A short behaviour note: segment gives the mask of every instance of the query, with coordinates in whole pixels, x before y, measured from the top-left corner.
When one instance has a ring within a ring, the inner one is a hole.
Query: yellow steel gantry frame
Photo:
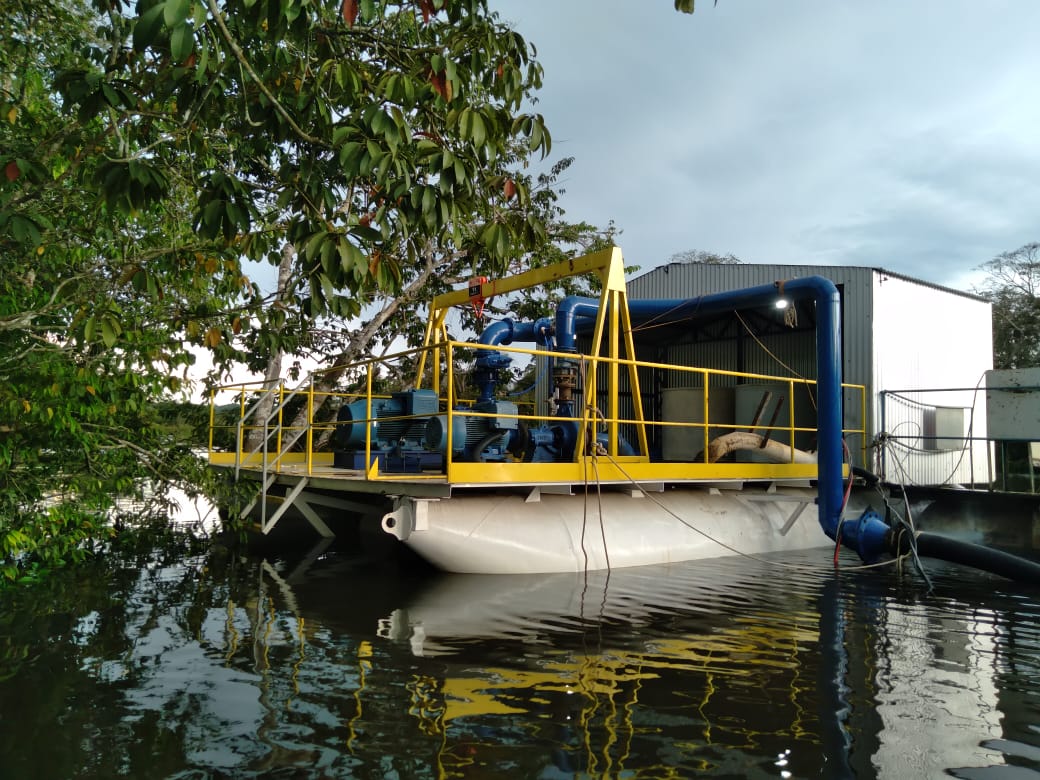
[[[601,415],[607,420],[608,452],[614,458],[620,458],[618,448],[620,373],[620,359],[636,360],[624,273],[624,264],[621,248],[613,247],[586,256],[531,270],[503,279],[485,281],[480,286],[480,296],[485,300],[495,296],[532,288],[573,276],[595,273],[600,277],[602,288],[590,354],[602,355],[604,331],[607,335],[608,409]],[[471,289],[462,289],[437,296],[432,301],[426,330],[424,347],[433,347],[433,389],[440,395],[440,365],[446,355],[442,354],[442,347],[450,342],[446,327],[447,316],[452,307],[468,304],[471,300]],[[649,454],[637,368],[633,361],[628,364],[630,389],[638,434],[638,456],[630,456],[624,460],[648,461]],[[596,410],[596,383],[594,375],[585,385],[585,410]],[[427,351],[423,351],[418,364],[415,383],[417,389],[421,386]],[[586,424],[579,426],[576,453],[585,452]],[[448,387],[449,410],[454,401],[453,388]],[[620,354],[623,340],[624,355]]]

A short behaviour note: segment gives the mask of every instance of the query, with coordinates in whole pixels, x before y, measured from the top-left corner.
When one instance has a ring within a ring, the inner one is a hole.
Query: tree
[[[121,517],[113,511],[116,498],[142,499],[147,488],[140,477],[202,478],[198,463],[184,444],[171,441],[159,423],[153,401],[178,386],[179,374],[191,360],[169,323],[178,311],[212,307],[212,302],[238,283],[216,266],[212,274],[192,275],[192,284],[180,282],[185,269],[194,270],[207,247],[192,234],[184,201],[172,197],[165,208],[129,213],[128,203],[105,199],[102,186],[110,160],[93,150],[105,147],[108,128],[96,119],[65,116],[52,84],[56,67],[84,67],[95,44],[93,12],[83,3],[35,4],[12,2],[0,36],[0,166],[0,247],[6,260],[0,272],[0,407],[4,411],[0,440],[0,582],[85,555],[97,538],[107,536]],[[162,185],[183,196],[183,182],[174,175],[158,178],[137,164],[129,166],[138,196]],[[147,276],[133,270],[146,261],[154,270]],[[156,507],[164,505],[161,491],[152,498]],[[126,515],[138,508],[125,504]]]
[[[363,380],[347,371],[350,364],[383,354],[391,344],[421,345],[425,333],[426,319],[425,306],[432,297],[451,290],[475,275],[511,273],[552,264],[612,245],[616,232],[612,224],[603,229],[588,223],[567,221],[558,201],[562,193],[558,181],[574,160],[564,157],[547,172],[533,177],[515,171],[515,181],[531,194],[528,206],[511,203],[507,208],[519,212],[506,219],[535,219],[544,229],[544,239],[532,242],[524,253],[504,270],[450,244],[429,244],[422,262],[406,271],[401,289],[395,293],[377,292],[371,296],[363,316],[350,321],[334,320],[325,323],[324,329],[316,332],[307,357],[328,367],[318,374],[314,385],[319,405],[331,397],[327,394]],[[591,294],[598,291],[597,279],[567,278],[547,287],[512,296],[509,300],[490,301],[482,321],[469,312],[462,312],[461,329],[452,336],[461,340],[480,330],[484,321],[501,316],[532,320],[550,314],[559,298],[571,294]],[[288,426],[298,430],[305,427],[307,410],[300,410]],[[406,370],[413,364],[404,360],[399,367]],[[402,375],[394,378],[402,382],[412,377]]]
[[[1040,366],[1040,243],[1032,242],[1012,251],[1002,253],[980,267],[989,276],[976,292],[991,301],[993,308],[994,363],[996,368],[1018,368]]]
[[[731,253],[726,255],[721,255],[701,250],[687,250],[673,254],[670,258],[670,263],[689,264],[716,264],[720,265],[739,264],[744,262]]]
[[[677,11],[690,14],[694,13],[695,7],[695,0],[674,0],[674,6]],[[717,6],[718,0],[714,0],[714,5]]]
[[[262,369],[270,355],[315,346],[314,323],[328,317],[357,317],[372,296],[416,295],[422,275],[433,276],[446,259],[502,270],[547,237],[528,182],[518,171],[530,156],[548,152],[550,140],[541,117],[521,109],[542,79],[525,40],[502,24],[482,0],[346,0],[337,7],[300,0],[140,0],[131,14],[119,0],[33,2],[10,0],[0,39],[0,238],[6,262],[0,272],[0,401],[5,415],[0,455],[0,572],[15,578],[27,563],[58,564],[108,532],[115,499],[140,494],[143,477],[204,479],[184,442],[170,441],[155,422],[154,401],[178,389],[193,346],[211,349],[219,367],[241,358]],[[293,260],[277,299],[267,299],[243,272],[246,259],[278,265],[285,256]]]

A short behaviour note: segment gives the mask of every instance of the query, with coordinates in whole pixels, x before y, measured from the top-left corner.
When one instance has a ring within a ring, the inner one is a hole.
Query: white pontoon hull
[[[808,488],[780,488],[757,491],[678,488],[645,495],[637,491],[561,495],[533,492],[528,496],[513,494],[465,494],[446,499],[399,498],[382,522],[383,527],[439,569],[462,573],[535,573],[568,572],[658,564],[734,555],[800,550],[834,545],[820,529],[815,503],[816,491]]]

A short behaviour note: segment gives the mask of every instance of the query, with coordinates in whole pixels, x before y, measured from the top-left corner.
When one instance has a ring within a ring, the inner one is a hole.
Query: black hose
[[[921,556],[930,557],[975,568],[995,574],[1017,582],[1040,585],[1040,563],[998,550],[969,542],[922,531],[916,538],[917,553]],[[910,536],[902,533],[898,540],[899,554],[904,554],[910,551]]]
[[[505,434],[500,429],[487,433],[476,443],[465,448],[464,453],[465,460],[473,462],[480,462],[484,450],[490,446],[498,439],[502,438]]]
[[[859,466],[852,466],[851,469],[853,475],[862,479],[868,486],[873,487],[877,485],[880,481],[880,477],[877,475]]]

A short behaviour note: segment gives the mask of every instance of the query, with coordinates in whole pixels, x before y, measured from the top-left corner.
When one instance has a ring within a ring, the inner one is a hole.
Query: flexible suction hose
[[[920,556],[935,558],[971,567],[985,571],[1019,582],[1040,585],[1040,563],[1008,553],[969,542],[927,532],[920,532],[916,538],[917,551]],[[910,551],[910,539],[905,534],[893,546],[898,545],[900,555]]]

